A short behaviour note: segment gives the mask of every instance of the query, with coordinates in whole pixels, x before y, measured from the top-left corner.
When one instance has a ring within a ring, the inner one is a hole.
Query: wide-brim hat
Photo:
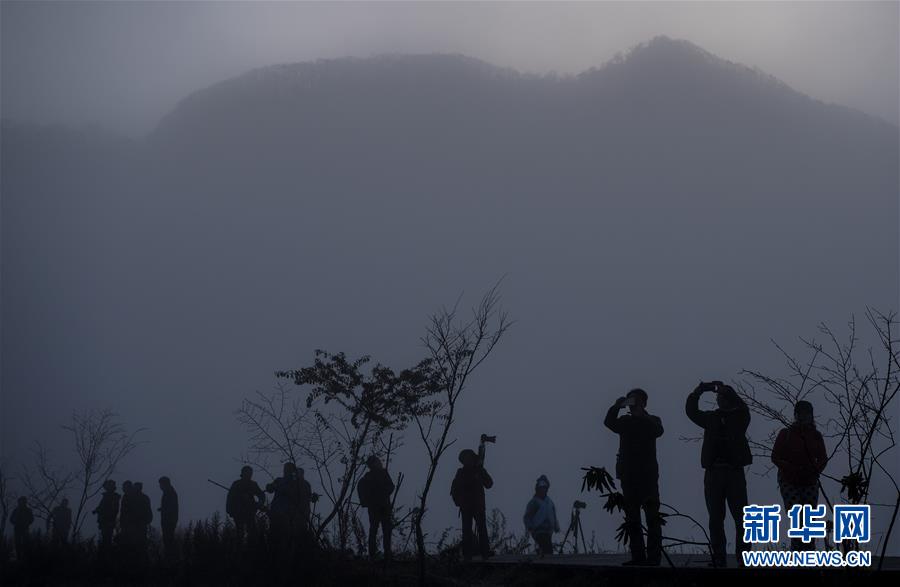
[[[467,458],[477,458],[477,454],[473,450],[469,449],[463,449],[459,454],[458,459],[461,464],[465,464]]]

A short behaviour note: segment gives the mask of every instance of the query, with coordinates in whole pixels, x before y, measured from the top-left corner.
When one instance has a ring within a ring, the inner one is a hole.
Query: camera
[[[486,435],[487,434],[482,434],[480,438],[481,443],[496,443],[496,435],[492,436]]]
[[[579,500],[575,500],[573,504],[573,508],[576,509],[582,509],[587,507],[587,503]]]

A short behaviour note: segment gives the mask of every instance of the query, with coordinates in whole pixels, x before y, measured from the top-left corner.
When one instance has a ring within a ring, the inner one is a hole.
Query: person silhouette
[[[68,543],[68,536],[72,526],[72,512],[69,506],[69,502],[67,498],[63,498],[58,506],[53,509],[47,520],[47,524],[51,532],[51,539],[54,544],[59,545],[63,545]]]
[[[720,381],[700,383],[687,397],[685,411],[689,419],[704,430],[701,451],[701,464],[704,470],[704,492],[708,516],[709,533],[713,560],[711,564],[717,567],[726,567],[725,511],[727,506],[735,525],[735,546],[738,565],[743,565],[742,552],[750,548],[743,541],[743,509],[748,503],[746,481],[744,467],[752,463],[752,456],[746,436],[746,432],[751,420],[749,408],[732,387]],[[704,392],[712,392],[716,394],[717,409],[708,411],[700,410],[699,399]]]
[[[658,566],[661,558],[661,520],[659,514],[658,466],[656,455],[656,441],[664,432],[661,419],[648,413],[646,409],[648,394],[642,389],[636,388],[629,391],[625,397],[620,397],[609,409],[604,420],[605,426],[620,437],[616,466],[616,474],[620,481],[624,501],[625,521],[631,553],[631,559],[623,565]],[[642,508],[646,517],[647,533],[646,549],[641,528],[641,512]],[[627,405],[630,414],[619,416],[619,411]]]
[[[170,556],[174,553],[174,535],[178,520],[179,508],[178,496],[168,476],[161,476],[158,481],[159,486],[162,492],[162,496],[158,510],[160,514],[160,522],[163,544],[166,554]]]
[[[300,516],[300,483],[298,478],[296,465],[291,461],[283,464],[283,475],[266,485],[266,492],[274,494],[268,509],[272,542],[284,544],[291,538],[299,524]]]
[[[143,493],[141,481],[133,483],[133,495],[135,503],[134,519],[135,539],[134,545],[141,555],[146,554],[149,527],[153,520],[152,506],[149,496]]]
[[[796,402],[794,409],[795,421],[778,432],[771,454],[771,460],[778,470],[778,483],[786,512],[797,504],[818,505],[819,477],[828,462],[827,452],[822,435],[816,428],[813,405],[806,400]],[[791,550],[816,550],[815,540],[805,544],[800,538],[791,538]]]
[[[120,496],[116,491],[116,482],[107,478],[103,485],[104,490],[100,502],[93,512],[97,517],[98,528],[101,534],[100,551],[106,553],[110,549],[119,511],[120,503]]]
[[[484,559],[490,556],[489,542],[486,523],[486,509],[485,490],[493,487],[493,480],[480,462],[477,454],[472,449],[464,449],[459,454],[458,459],[463,466],[458,469],[451,485],[451,497],[460,510],[462,523],[462,552],[465,561],[471,560],[474,544],[472,523],[476,525],[479,552]]]
[[[122,484],[122,495],[120,501],[119,523],[120,527],[118,538],[120,543],[128,548],[132,547],[137,541],[137,523],[135,514],[136,508],[136,503],[132,481],[126,479]]]
[[[18,497],[17,506],[10,515],[9,520],[13,527],[14,535],[14,543],[17,560],[25,560],[29,544],[30,532],[30,527],[34,521],[33,510],[29,507],[27,497]]]
[[[526,506],[523,519],[525,527],[536,543],[538,551],[542,556],[552,554],[553,550],[552,543],[552,534],[560,531],[555,506],[548,494],[550,484],[546,475],[541,475],[537,480],[535,486],[535,494]]]
[[[366,462],[368,470],[358,482],[357,489],[360,505],[367,509],[369,521],[368,546],[368,552],[370,559],[375,559],[377,554],[377,534],[380,526],[382,532],[385,563],[391,561],[392,508],[391,499],[395,486],[389,474],[377,456],[371,455]]]
[[[265,508],[265,494],[256,482],[252,480],[253,472],[252,467],[245,465],[241,470],[240,478],[232,483],[228,491],[226,499],[226,513],[233,518],[239,543],[243,541],[245,535],[249,538],[255,536],[256,530],[256,512]]]

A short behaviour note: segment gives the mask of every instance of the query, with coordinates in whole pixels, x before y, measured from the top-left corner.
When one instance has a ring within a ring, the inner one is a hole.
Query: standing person
[[[712,565],[718,567],[726,566],[725,510],[727,505],[735,526],[735,546],[738,565],[742,565],[742,552],[749,548],[743,541],[743,509],[748,503],[746,480],[744,467],[752,463],[752,456],[746,435],[751,418],[749,408],[732,387],[718,381],[700,383],[687,397],[685,411],[689,419],[704,430],[701,451],[701,464],[704,470],[704,491],[709,520],[709,532],[713,558]],[[717,409],[708,411],[699,410],[699,400],[704,392],[712,392],[716,394]]]
[[[471,560],[474,544],[472,524],[475,523],[478,537],[478,549],[482,557],[486,559],[490,556],[489,543],[486,524],[486,511],[485,490],[493,487],[493,480],[484,468],[476,453],[470,449],[464,449],[459,454],[459,461],[463,466],[458,469],[451,486],[451,495],[455,504],[459,507],[462,521],[462,548],[463,556],[466,561]]]
[[[797,401],[794,410],[794,422],[779,432],[772,450],[771,459],[778,469],[778,483],[786,512],[797,504],[818,505],[819,476],[826,466],[828,459],[823,437],[815,426],[813,406],[809,401]],[[801,539],[793,538],[791,542],[791,550],[816,550],[815,541],[804,543]]]
[[[366,462],[369,470],[365,473],[358,483],[357,489],[360,505],[367,509],[369,521],[368,548],[369,558],[374,560],[377,553],[377,534],[380,526],[383,536],[384,557],[386,562],[391,560],[392,508],[391,499],[395,486],[390,476],[377,456],[371,455]]]
[[[152,507],[149,496],[143,493],[142,488],[142,482],[135,482],[133,485],[133,494],[135,502],[134,522],[135,534],[135,546],[142,557],[146,555],[149,527],[153,520]]]
[[[270,532],[273,542],[285,545],[292,535],[297,526],[300,514],[300,488],[296,465],[290,461],[283,464],[283,476],[275,479],[270,483],[266,485],[266,492],[274,494],[268,510],[270,525]]]
[[[178,496],[168,476],[161,476],[158,481],[162,494],[159,510],[163,545],[167,556],[171,556],[174,552],[174,533],[177,525],[179,509]]]
[[[136,504],[134,497],[133,483],[129,480],[125,480],[122,485],[122,494],[120,502],[119,523],[120,528],[118,538],[119,543],[127,548],[131,548],[135,544],[137,532],[135,516]]]
[[[112,544],[112,538],[116,525],[120,504],[120,496],[116,491],[116,485],[115,481],[109,479],[104,482],[103,487],[104,491],[100,502],[93,512],[97,517],[98,528],[101,534],[100,551],[105,553],[108,552]]]
[[[244,535],[255,536],[256,528],[256,512],[265,508],[265,494],[256,482],[252,480],[253,468],[245,465],[241,470],[240,478],[232,483],[228,491],[226,501],[226,512],[233,518],[239,543],[244,540]]]
[[[530,533],[536,544],[541,555],[552,554],[552,534],[560,531],[554,503],[547,494],[550,485],[549,481],[545,475],[541,475],[536,481],[534,497],[528,502],[523,519],[526,529]]]
[[[625,517],[632,557],[625,565],[658,566],[661,558],[661,523],[659,514],[658,465],[656,457],[656,441],[664,432],[660,417],[649,414],[646,410],[648,395],[643,389],[634,388],[624,397],[620,397],[609,409],[604,421],[605,426],[619,435],[620,441],[616,467],[617,476],[620,480],[625,506]],[[647,533],[646,550],[641,527],[641,512],[642,508],[646,517]],[[619,411],[627,405],[630,414],[619,416]]]
[[[63,498],[60,504],[53,509],[48,520],[48,525],[52,527],[51,539],[54,544],[61,545],[68,543],[68,536],[72,526],[72,512],[68,505],[69,503],[67,498]]]
[[[18,497],[17,506],[10,515],[9,520],[13,527],[14,533],[14,541],[17,560],[22,561],[26,556],[29,539],[30,527],[34,520],[34,516],[32,511],[28,504],[27,497]]]

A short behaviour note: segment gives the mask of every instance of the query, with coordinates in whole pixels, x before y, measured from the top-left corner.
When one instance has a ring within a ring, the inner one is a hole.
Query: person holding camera
[[[459,454],[459,461],[463,466],[459,468],[452,482],[451,489],[451,497],[460,510],[462,521],[462,553],[465,561],[471,560],[474,539],[472,525],[474,521],[477,528],[478,548],[483,558],[488,558],[490,553],[486,522],[486,511],[485,490],[493,487],[493,480],[484,468],[483,463],[478,454],[470,449],[464,449]]]
[[[745,435],[751,419],[749,408],[732,387],[719,381],[701,382],[688,396],[685,407],[686,415],[704,430],[701,451],[701,464],[704,469],[704,490],[709,519],[709,532],[714,566],[726,567],[726,541],[724,525],[726,504],[734,522],[735,528],[735,545],[738,564],[742,564],[742,552],[749,548],[743,541],[742,523],[744,506],[748,504],[747,491],[744,467],[752,463],[752,455]],[[699,400],[704,392],[712,392],[716,394],[717,409],[706,411],[699,409]]]
[[[526,529],[530,533],[536,544],[541,555],[552,554],[552,534],[560,531],[554,503],[547,494],[550,484],[548,478],[542,474],[536,481],[534,497],[528,502],[523,519]]]
[[[625,397],[618,398],[608,411],[604,421],[605,426],[619,435],[620,443],[616,466],[616,475],[620,480],[625,506],[625,516],[632,558],[624,565],[658,566],[661,558],[661,522],[659,514],[658,465],[656,457],[656,441],[664,432],[660,417],[649,414],[646,410],[648,395],[643,389],[638,388],[630,390]],[[646,550],[641,527],[641,512],[642,508],[646,517],[647,539]],[[619,411],[627,406],[630,413],[620,416]]]

